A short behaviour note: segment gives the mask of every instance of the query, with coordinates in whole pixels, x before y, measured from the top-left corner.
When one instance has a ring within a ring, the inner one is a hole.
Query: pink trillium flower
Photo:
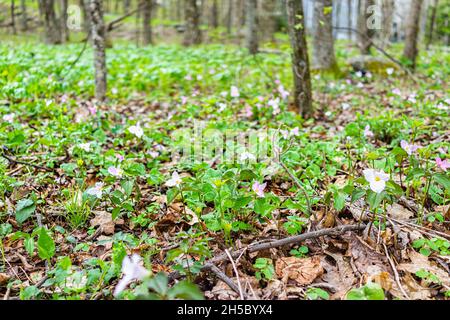
[[[120,154],[116,154],[116,157],[120,163],[121,162],[124,160],[124,156]]]
[[[372,137],[374,136],[373,132],[370,129],[370,125],[366,125],[364,131],[364,136],[367,138]]]
[[[373,169],[367,169],[363,171],[364,176],[367,182],[369,182],[371,190],[377,193],[381,193],[385,188],[386,182],[389,181],[389,175],[385,173],[384,172],[383,170],[379,171],[377,171]]]
[[[15,115],[13,114],[7,114],[2,117],[3,121],[10,123],[14,123],[13,122]]]
[[[299,129],[300,128],[296,127],[292,129],[290,133],[292,136],[299,136]]]
[[[116,297],[132,282],[136,280],[142,280],[149,275],[150,275],[150,271],[144,268],[140,263],[142,259],[139,255],[133,254],[131,257],[127,256],[123,259],[122,264],[122,272],[123,276],[117,285],[114,291],[114,296]]]
[[[230,96],[234,98],[238,98],[240,96],[239,89],[235,86],[231,86],[230,92]]]
[[[191,75],[187,75],[186,77],[185,75],[185,80],[190,81],[192,80],[192,76]]]
[[[447,171],[448,168],[450,168],[450,161],[449,163],[448,159],[443,160],[439,157],[438,157],[435,159],[437,167],[443,170],[443,171]]]
[[[392,91],[393,94],[400,96],[402,95],[402,91],[401,93],[400,89],[396,88],[395,87]]]
[[[108,173],[115,177],[119,178],[122,177],[123,173],[123,170],[121,168],[112,166],[108,168]]]
[[[264,190],[267,184],[265,183],[260,184],[259,182],[255,181],[253,185],[252,186],[252,190],[256,193],[258,197],[263,198],[264,196]]]
[[[284,139],[288,139],[289,135],[289,131],[287,130],[280,130],[280,132],[282,135]]]
[[[182,105],[185,105],[187,102],[188,98],[185,96],[181,96],[181,101]]]
[[[420,148],[420,146],[412,144],[409,144],[407,141],[403,140],[400,143],[402,149],[409,155],[411,155]]]
[[[245,111],[245,116],[249,118],[253,116],[253,112],[251,107],[249,106],[247,106],[244,111]]]
[[[287,99],[289,95],[289,91],[285,90],[286,89],[282,86],[284,85],[279,85],[277,89],[283,100],[286,100]]]
[[[89,112],[91,115],[92,116],[96,115],[97,111],[97,107],[95,106],[89,106],[88,108]]]
[[[159,155],[160,154],[156,151],[149,151],[148,154],[154,159],[158,157]]]

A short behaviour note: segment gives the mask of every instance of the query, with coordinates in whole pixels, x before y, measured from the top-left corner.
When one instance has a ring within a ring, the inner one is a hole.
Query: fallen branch
[[[55,170],[55,169],[42,166],[31,163],[26,162],[15,159],[7,155],[2,151],[0,151],[0,156],[8,160],[9,162],[17,164],[20,164],[33,167],[37,169],[44,170],[48,172],[51,172]]]
[[[240,289],[228,276],[219,269],[216,265],[210,264],[207,269],[214,273],[217,277],[218,278],[228,285],[231,289],[237,293],[244,299],[246,298],[244,293]],[[206,271],[206,269],[202,268],[202,270]]]
[[[124,15],[108,23],[108,24],[106,27],[106,32],[109,32],[115,29],[116,28],[115,25],[119,23],[125,19],[136,13],[142,9],[144,8],[145,4],[142,2],[141,2],[136,9],[132,10],[133,11],[128,12]]]
[[[341,235],[349,231],[357,231],[364,230],[367,224],[360,223],[362,224],[342,225],[334,228],[330,228],[309,232],[299,235],[276,240],[272,240],[267,242],[256,244],[251,244],[247,247],[227,253],[224,253],[216,257],[211,259],[206,263],[205,263],[201,269],[203,271],[207,271],[216,270],[217,266],[215,265],[229,259],[230,255],[234,260],[241,255],[246,249],[249,253],[253,253],[259,251],[283,246],[291,244],[296,244],[306,240],[326,236],[336,236]],[[175,271],[169,275],[170,280],[180,278],[179,272]],[[239,290],[234,283],[236,289]]]
[[[400,61],[396,59],[391,55],[383,49],[374,43],[374,42],[371,38],[357,30],[353,28],[347,27],[339,27],[333,26],[333,29],[350,31],[356,33],[361,36],[365,37],[366,40],[370,42],[372,46],[380,52],[390,60],[397,65],[413,80],[414,80],[416,83],[420,81],[414,76],[410,70],[403,65]]]

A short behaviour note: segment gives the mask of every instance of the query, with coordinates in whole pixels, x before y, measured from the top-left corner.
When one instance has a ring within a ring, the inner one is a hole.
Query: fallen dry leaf
[[[352,234],[350,235],[349,248],[347,254],[352,257],[356,268],[361,274],[370,276],[378,274],[382,272],[390,272],[390,267],[389,267],[387,259],[385,255],[377,252],[368,245],[356,236]]]
[[[405,271],[414,274],[418,271],[422,269],[432,273],[437,276],[444,285],[450,286],[450,278],[449,273],[436,266],[425,256],[413,250],[411,250],[408,255],[412,263],[402,263],[397,266],[398,270]]]
[[[90,225],[94,227],[98,225],[101,229],[101,232],[107,235],[111,235],[114,234],[114,229],[115,225],[112,219],[111,213],[110,213],[106,211],[97,211],[95,212],[95,216],[94,218],[90,220]]]
[[[346,294],[348,290],[352,288],[354,283],[356,282],[356,278],[351,267],[350,263],[346,261],[342,255],[337,253],[325,252],[325,253],[336,261],[336,266],[335,266],[328,262],[326,258],[322,258],[322,264],[327,273],[323,273],[322,279],[327,283],[334,287],[335,291],[336,292],[331,295],[331,299],[340,299]]]
[[[389,216],[393,218],[393,219],[402,220],[402,221],[407,220],[414,216],[414,213],[409,210],[398,204],[394,203],[393,205],[389,205],[386,209]]]
[[[0,285],[6,284],[7,282],[10,278],[10,276],[5,273],[0,273]]]
[[[278,277],[282,279],[285,284],[289,279],[296,281],[300,285],[306,285],[310,284],[319,276],[323,274],[323,268],[321,264],[320,256],[314,256],[312,257],[305,258],[289,257],[281,258],[276,261],[275,266],[275,270]]]

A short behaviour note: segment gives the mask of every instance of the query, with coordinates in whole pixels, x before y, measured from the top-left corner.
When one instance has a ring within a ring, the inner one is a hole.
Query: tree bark
[[[211,20],[210,25],[214,28],[218,28],[218,5],[217,0],[213,0],[212,6],[211,9]]]
[[[269,39],[274,42],[274,36],[276,29],[276,22],[275,18],[276,6],[276,0],[263,0],[259,3],[261,3],[261,14],[258,18],[259,25],[264,36],[265,34],[265,39]]]
[[[347,36],[348,40],[352,40],[352,33],[351,28],[353,28],[353,15],[352,4],[353,4],[352,0],[347,0],[348,18],[347,23],[348,31]]]
[[[61,30],[61,37],[63,41],[68,42],[69,40],[69,30],[67,24],[68,16],[67,12],[68,8],[68,0],[62,0],[60,1],[61,5],[61,16],[60,20]]]
[[[145,0],[145,5],[143,11],[143,39],[144,45],[149,45],[153,43],[152,35],[152,31],[151,20],[152,14],[153,0]]]
[[[291,45],[293,51],[292,56],[292,63],[294,83],[294,103],[296,110],[306,118],[310,117],[313,114],[312,101],[311,82],[309,64],[308,52],[307,48],[302,0],[285,0],[288,19],[288,28]]]
[[[410,61],[410,68],[414,70],[416,66],[416,58],[418,53],[417,42],[419,31],[420,16],[422,5],[422,0],[412,0],[410,9],[407,20],[405,38],[405,45],[403,53],[403,56]]]
[[[430,23],[428,31],[428,34],[426,48],[428,50],[433,40],[434,25],[435,25],[436,16],[438,4],[438,0],[435,0],[433,5],[431,9],[431,14]]]
[[[375,30],[368,27],[368,21],[370,14],[367,9],[375,4],[375,0],[360,0],[360,9],[358,13],[358,27],[360,34],[358,35],[360,51],[362,55],[366,55],[370,54],[372,43],[370,40],[372,40],[375,34]]]
[[[55,11],[54,4],[54,0],[41,0],[43,13],[44,15],[45,37],[46,43],[51,44],[61,44],[61,37],[60,26],[57,21]]]
[[[26,0],[21,0],[21,31],[27,31],[28,29],[27,12],[26,4]]]
[[[79,0],[79,2],[83,16],[83,27],[86,33],[89,34],[90,32],[91,26],[90,19],[90,15],[88,11],[88,5],[89,7],[88,1],[90,0]]]
[[[107,80],[106,55],[105,50],[105,37],[106,33],[103,15],[102,0],[89,0],[89,6],[88,11],[90,16],[91,26],[91,33],[94,51],[95,82],[95,98],[101,101],[104,100],[106,96]]]
[[[335,56],[334,43],[332,31],[332,13],[325,8],[332,8],[332,0],[315,0],[314,5],[313,49],[314,54],[313,57],[313,68],[338,73],[338,68]]]
[[[251,54],[256,54],[258,51],[258,41],[257,18],[256,16],[257,12],[257,0],[247,0],[246,3],[247,7],[246,8],[246,46],[250,53]]]
[[[196,0],[185,0],[185,7],[186,25],[186,29],[183,44],[186,46],[188,46],[202,43],[201,42],[201,32],[199,26],[199,16],[200,18],[199,11],[197,5]]]
[[[17,33],[15,21],[15,0],[11,0],[10,5],[11,23],[12,31],[14,35]]]
[[[392,26],[395,8],[395,4],[394,0],[383,0],[382,3],[383,24],[383,28],[381,32],[381,43],[380,47],[384,48],[390,43],[390,39],[392,31]]]
[[[227,34],[231,34],[232,25],[233,19],[232,20],[233,10],[233,0],[229,0],[228,3],[227,20],[226,19]]]

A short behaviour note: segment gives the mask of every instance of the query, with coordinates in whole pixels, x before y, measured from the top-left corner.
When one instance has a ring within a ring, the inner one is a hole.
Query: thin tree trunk
[[[337,27],[341,27],[340,20],[342,5],[342,0],[337,0],[337,1],[334,7],[336,9],[335,22],[336,20],[335,24]],[[335,34],[334,32],[333,37],[335,39],[337,38],[340,31],[339,30],[335,30]],[[331,21],[331,25],[333,25],[332,23],[332,19]],[[317,1],[314,1],[314,5],[315,3]],[[333,2],[334,4],[334,1]]]
[[[127,13],[131,10],[129,10],[130,8],[131,0],[124,0],[123,5],[123,9],[125,15]]]
[[[95,98],[101,101],[104,100],[106,96],[107,80],[106,55],[105,50],[105,37],[106,33],[103,15],[102,0],[89,0],[89,6],[88,11],[90,16],[91,26],[91,34],[93,43],[94,53],[95,81]]]
[[[259,3],[261,3],[261,14],[258,21],[261,28],[261,32],[265,35],[265,38],[274,41],[274,36],[276,29],[275,13],[276,9],[276,0],[263,0]]]
[[[418,53],[417,42],[419,31],[420,16],[422,5],[422,0],[412,0],[410,10],[408,15],[406,28],[405,39],[405,45],[403,53],[404,57],[410,61],[410,66],[414,71],[416,64],[416,58]]]
[[[83,18],[83,27],[86,33],[89,34],[90,32],[91,26],[90,19],[90,15],[88,11],[89,3],[87,3],[91,0],[79,0],[79,3],[82,10]]]
[[[360,32],[359,37],[358,35],[360,51],[362,55],[366,55],[370,54],[372,44],[371,40],[372,40],[375,34],[375,30],[368,27],[368,22],[370,15],[368,11],[368,7],[375,5],[375,0],[360,0],[361,4],[359,13],[358,18],[358,28]]]
[[[21,0],[21,31],[27,31],[28,29],[27,12],[26,4],[26,0]]]
[[[149,45],[153,43],[152,35],[152,31],[151,20],[152,14],[153,0],[145,0],[145,4],[143,14],[143,39],[144,45]]]
[[[353,12],[352,7],[352,0],[347,0],[348,18],[347,23],[348,31],[347,36],[348,40],[351,40],[352,38],[352,33],[351,28],[353,28],[353,23],[352,16]]]
[[[247,0],[246,2],[247,6],[246,11],[246,46],[251,54],[256,54],[258,51],[258,45],[257,22],[257,0]]]
[[[226,24],[227,30],[227,34],[231,34],[232,25],[233,19],[232,20],[233,10],[233,0],[228,0],[228,4],[227,19]]]
[[[16,26],[15,21],[15,1],[13,0],[11,0],[10,6],[11,22],[12,31],[14,35],[17,34]]]
[[[61,37],[63,41],[68,42],[69,40],[69,30],[67,25],[68,15],[67,11],[68,9],[68,0],[62,0],[60,1],[61,5],[61,19],[60,17],[61,33],[62,33]]]
[[[42,7],[44,15],[45,35],[46,42],[49,44],[61,44],[61,36],[60,27],[56,18],[55,10],[54,5],[54,0],[42,0]]]
[[[218,28],[218,5],[217,0],[213,0],[213,1],[211,9],[211,20],[210,25],[214,28]]]
[[[328,11],[332,6],[332,0],[316,0],[314,3],[314,21],[313,34],[314,32],[313,41],[313,68],[328,71],[334,73],[338,73],[338,67],[336,62],[333,37],[332,32],[332,13]]]
[[[390,39],[392,31],[392,26],[395,9],[395,4],[394,0],[383,0],[382,3],[383,25],[383,27],[380,33],[381,33],[381,48],[385,48],[390,42]]]
[[[188,46],[201,43],[201,32],[199,26],[199,13],[197,5],[196,0],[185,0],[185,8],[186,26],[185,37],[183,43],[186,46]]]
[[[430,25],[428,30],[428,34],[426,48],[428,50],[433,40],[434,24],[435,26],[436,15],[438,4],[438,0],[434,0],[434,4],[431,9],[432,13],[431,11]]]
[[[306,41],[304,17],[302,0],[285,0],[288,19],[288,24],[289,36],[293,52],[292,55],[292,63],[294,83],[294,103],[296,110],[306,118],[311,116],[313,112],[312,102],[311,83],[307,45]]]

